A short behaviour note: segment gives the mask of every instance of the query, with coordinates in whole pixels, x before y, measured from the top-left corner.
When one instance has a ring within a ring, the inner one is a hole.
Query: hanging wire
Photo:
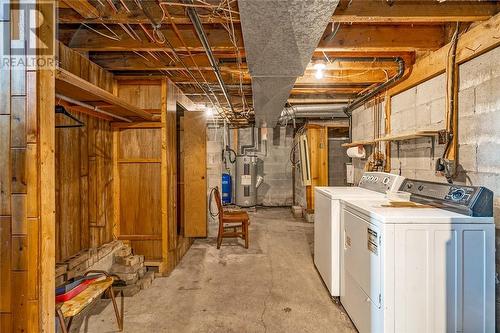
[[[323,40],[326,41],[330,41],[334,39],[340,28],[341,24],[342,23],[338,23],[337,27],[335,29],[335,22],[332,22],[331,27],[331,33],[329,35],[325,36]]]
[[[101,23],[107,30],[111,32],[112,35],[108,35],[96,29],[85,23],[82,23],[83,26],[92,31],[102,36],[112,40],[119,41],[122,39],[111,29],[105,24],[103,23]]]

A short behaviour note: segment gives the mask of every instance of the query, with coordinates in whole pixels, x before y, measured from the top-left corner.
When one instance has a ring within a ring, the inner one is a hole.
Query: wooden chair
[[[223,238],[230,238],[239,237],[245,240],[245,248],[249,248],[249,237],[248,233],[249,219],[247,212],[241,211],[224,211],[221,200],[220,192],[219,192],[218,188],[215,188],[214,192],[217,206],[218,210],[219,224],[219,228],[217,242],[217,249],[220,249],[221,244]],[[232,231],[228,231],[227,229],[232,229]],[[240,231],[237,231],[239,227]]]
[[[73,317],[77,315],[84,309],[105,293],[108,293],[111,297],[118,325],[119,331],[123,331],[123,312],[120,314],[112,285],[115,277],[110,275],[107,272],[103,271],[92,270],[85,273],[85,275],[93,273],[99,273],[103,274],[107,277],[103,280],[91,283],[87,288],[75,297],[70,300],[56,304],[56,310],[57,316],[63,333],[69,333],[71,326]],[[65,318],[69,318],[67,322],[66,322]]]

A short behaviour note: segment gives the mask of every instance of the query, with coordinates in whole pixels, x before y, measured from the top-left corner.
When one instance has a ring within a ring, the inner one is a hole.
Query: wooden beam
[[[435,1],[393,1],[390,3],[385,1],[373,0],[354,1],[342,0],[337,7],[334,13],[332,20],[337,23],[418,23],[424,24],[450,22],[471,22],[487,20],[500,11],[500,7],[497,1],[445,1],[441,2]]]
[[[436,25],[385,25],[373,24],[369,25],[361,24],[353,25],[341,25],[335,37],[328,41],[328,37],[331,33],[331,27],[327,28],[316,50],[321,52],[350,51],[362,50],[366,52],[373,51],[404,51],[427,50],[436,50],[445,44],[445,32],[442,26]]]
[[[500,13],[488,20],[474,27],[459,37],[457,48],[456,62],[459,64],[467,61],[479,55],[500,45]],[[444,72],[446,68],[447,55],[451,44],[447,44],[438,50],[418,60],[412,68],[407,78],[396,85],[388,91],[389,96],[395,95],[419,84],[427,80]]]
[[[114,71],[146,71],[150,70],[169,71],[182,71],[186,68],[178,64],[165,65],[170,62],[168,57],[164,55],[158,60],[154,59],[146,53],[143,55],[147,60],[137,54],[130,52],[107,52],[105,53],[99,53],[91,55],[91,60],[107,70]],[[394,70],[398,68],[396,62],[387,62],[345,61],[332,57],[331,62],[326,64],[326,70],[356,70],[379,69]],[[214,71],[205,55],[202,55],[195,58],[200,70],[205,71]],[[226,64],[222,63],[219,67],[221,71],[239,73],[237,63]],[[248,68],[245,63],[241,67],[243,73],[248,73]],[[190,63],[187,68],[192,71],[198,70],[194,65]],[[313,64],[309,64],[305,71],[314,71]],[[324,55],[316,58],[326,61]],[[183,61],[186,63],[189,58]]]
[[[100,16],[98,10],[86,0],[61,0],[85,19],[94,19],[99,17]]]
[[[335,37],[329,41],[324,39],[331,31],[327,29],[316,51],[323,52],[349,51],[376,52],[409,52],[417,50],[436,50],[444,44],[445,33],[443,27],[436,25],[406,25],[402,26],[394,25],[369,25],[358,24],[354,25],[342,25]],[[111,40],[86,29],[70,30],[60,29],[60,40],[77,51],[94,51],[98,52],[121,51],[171,51],[170,47],[149,41],[142,31],[137,31],[143,41],[133,39],[122,30],[115,27],[114,30],[121,40]],[[213,52],[226,52],[234,54],[235,50],[229,39],[227,31],[221,28],[210,28],[206,31]],[[204,52],[202,45],[191,29],[181,29],[181,34],[191,52]],[[179,40],[170,29],[163,29],[163,32],[176,51],[181,52],[186,51]],[[243,41],[241,30],[237,30],[236,34],[239,41]],[[104,33],[109,34],[107,30],[95,27]],[[239,44],[240,49],[243,49],[243,45]]]
[[[353,23],[420,23],[424,24],[450,22],[472,22],[486,20],[500,11],[497,1],[465,1],[453,2],[415,1],[395,1],[391,4],[382,1],[374,0],[354,1],[342,0],[336,9],[332,18],[332,22]],[[59,23],[97,23],[116,24],[120,23],[137,24],[147,24],[151,22],[140,10],[134,10],[130,13],[123,12],[115,13],[106,13],[99,17],[81,17],[71,9],[59,8]],[[226,19],[214,17],[202,18],[201,19],[202,24],[216,24],[227,23]],[[173,21],[179,25],[190,25],[191,21],[184,15],[172,16]],[[239,24],[239,20],[236,16],[234,23]],[[165,22],[170,23],[169,18]]]
[[[63,8],[59,8],[59,22],[69,24],[78,24],[82,23],[93,24],[98,24],[102,23],[109,24],[135,24],[133,25],[142,24],[149,24],[151,23],[142,10],[135,10],[131,9],[131,14],[123,11],[116,13],[109,12],[107,13],[101,13],[101,16],[91,17],[85,17],[83,18],[73,11],[74,10]],[[166,17],[164,23],[169,24],[173,21],[175,24],[182,25],[191,25],[192,23],[188,17],[184,15],[172,16],[172,20]],[[214,17],[206,18],[204,17],[200,19],[203,24],[219,24],[228,22],[227,19]]]
[[[96,32],[80,27],[77,29],[60,28],[59,33],[59,40],[73,49],[79,51],[154,51],[171,51],[170,47],[153,42],[149,38],[142,29],[136,27],[135,31],[141,40],[131,38],[123,29],[118,26],[111,26],[119,40],[113,40],[98,34]],[[221,27],[209,27],[205,29],[208,40],[214,52],[235,52],[235,47],[231,42],[227,31]],[[205,52],[203,47],[196,34],[193,30],[191,26],[186,25],[184,26],[179,26],[179,33],[183,40],[188,46],[188,50],[192,52]],[[182,42],[170,27],[166,27],[161,30],[165,37],[171,44],[175,51],[182,52],[186,50]],[[240,29],[234,32],[239,43],[238,47],[243,49],[243,37]],[[92,27],[104,35],[111,35],[110,31],[100,25]],[[152,33],[151,28],[148,32]]]

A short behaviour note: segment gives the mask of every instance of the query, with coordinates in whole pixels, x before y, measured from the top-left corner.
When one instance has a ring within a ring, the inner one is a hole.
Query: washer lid
[[[346,206],[351,208],[365,215],[369,218],[374,219],[382,223],[393,224],[403,223],[410,224],[449,223],[481,223],[485,224],[494,223],[493,217],[474,217],[446,210],[411,202],[412,207],[398,206],[392,206],[390,201],[386,199],[351,199],[344,200]]]
[[[357,187],[315,187],[315,190],[317,193],[325,195],[332,199],[343,199],[348,197],[367,198],[382,198],[386,195],[374,191],[363,188]]]

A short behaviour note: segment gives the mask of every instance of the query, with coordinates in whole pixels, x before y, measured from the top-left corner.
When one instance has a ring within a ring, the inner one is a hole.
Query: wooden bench
[[[112,286],[115,278],[114,276],[110,276],[107,272],[93,270],[85,273],[85,275],[98,273],[107,276],[104,280],[93,282],[82,292],[70,300],[56,304],[56,311],[60,325],[62,329],[63,333],[68,333],[71,327],[73,318],[89,305],[97,299],[99,299],[104,293],[108,293],[112,301],[119,329],[121,332],[123,329],[123,313],[120,315],[116,301],[114,291]],[[66,317],[69,320],[66,322]]]

